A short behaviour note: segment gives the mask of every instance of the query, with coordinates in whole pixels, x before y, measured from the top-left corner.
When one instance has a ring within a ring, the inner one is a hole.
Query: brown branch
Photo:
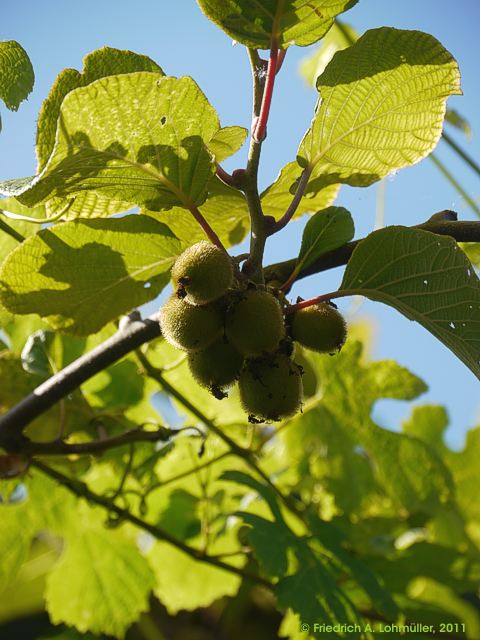
[[[272,584],[260,576],[249,571],[229,564],[222,561],[218,557],[211,556],[198,549],[191,547],[173,536],[167,531],[136,516],[129,511],[116,505],[112,500],[104,496],[92,492],[85,483],[69,477],[47,465],[39,461],[34,461],[31,465],[56,481],[78,497],[105,508],[110,513],[114,513],[122,521],[127,521],[149,533],[156,539],[170,544],[197,561],[205,563],[235,574],[242,578],[271,588]]]
[[[100,440],[78,443],[69,443],[62,440],[58,440],[50,442],[28,442],[22,449],[22,454],[29,456],[38,455],[98,455],[110,449],[128,445],[138,442],[151,442],[166,441],[178,432],[161,426],[153,431],[146,431],[141,427],[118,435]]]
[[[452,237],[458,242],[480,242],[480,222],[474,221],[430,220],[426,222],[409,228],[424,230],[440,235],[447,235]],[[348,243],[323,255],[296,276],[296,280],[318,273],[341,266],[346,265],[356,247],[364,238]],[[272,264],[265,269],[265,281],[274,280],[286,281],[294,270],[298,259],[294,258],[283,262]]]
[[[160,329],[155,315],[142,321],[132,321],[113,336],[91,351],[85,354],[43,383],[0,418],[0,447],[12,453],[23,451],[31,443],[22,433],[26,426],[49,409],[60,400],[78,388],[81,384],[140,346],[160,336]],[[480,242],[480,221],[459,222],[446,219],[442,219],[442,215],[435,214],[434,218],[412,228],[421,229],[442,235],[448,235],[461,242]],[[301,278],[346,264],[356,246],[362,240],[357,240],[325,254],[298,275]],[[287,280],[296,263],[295,259],[267,266],[267,279]],[[245,453],[237,444],[238,453]]]
[[[83,383],[143,344],[160,336],[160,329],[156,314],[144,320],[132,321],[122,328],[113,336],[76,360],[37,387],[32,393],[27,396],[0,418],[0,446],[11,452],[22,451],[29,441],[22,433],[26,426],[76,389]]]

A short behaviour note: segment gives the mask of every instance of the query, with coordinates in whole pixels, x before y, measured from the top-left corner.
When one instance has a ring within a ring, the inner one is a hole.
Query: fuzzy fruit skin
[[[275,297],[266,291],[258,289],[251,289],[244,292],[243,296],[228,309],[225,328],[227,337],[236,349],[247,356],[258,356],[265,352],[271,352],[276,350],[280,342],[285,336],[285,328],[281,305]]]
[[[204,350],[189,354],[188,361],[189,367],[192,375],[199,385],[211,389],[222,389],[231,385],[238,379],[244,360],[243,356],[231,345],[221,337]]]
[[[187,295],[187,299],[190,303],[201,305],[215,300],[222,296],[231,285],[233,281],[233,269],[231,259],[225,251],[207,241],[201,241],[186,249],[176,260],[172,269],[172,277],[176,287],[183,287]]]
[[[276,421],[290,416],[299,411],[301,407],[303,390],[302,388],[301,369],[285,355],[277,354],[247,361],[239,379],[240,398],[244,409],[250,416],[250,421]]]
[[[306,348],[322,353],[333,353],[341,349],[347,337],[347,330],[345,321],[342,315],[333,307],[326,303],[320,303],[300,310],[294,313],[291,323],[291,334],[294,340]]]
[[[223,330],[223,316],[216,306],[212,305],[199,306],[191,304],[184,299],[180,299],[174,292],[161,308],[159,321],[162,333],[166,340],[175,347],[190,352],[197,351],[206,348],[220,336]]]

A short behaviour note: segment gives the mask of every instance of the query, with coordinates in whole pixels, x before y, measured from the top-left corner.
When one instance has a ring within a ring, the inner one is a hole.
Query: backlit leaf
[[[69,198],[87,191],[92,191],[104,198],[136,205],[144,204],[155,209],[202,204],[207,194],[207,184],[214,172],[213,158],[205,145],[219,129],[218,117],[194,81],[187,77],[179,79],[162,76],[158,73],[140,72],[106,77],[69,92],[61,106],[55,147],[42,173],[29,185],[24,186],[12,193],[23,203],[29,206],[55,198]]]
[[[53,327],[84,335],[98,331],[105,323],[157,296],[169,280],[169,268],[181,250],[181,244],[164,225],[146,216],[133,215],[118,219],[65,222],[48,229],[44,229],[30,238],[9,255],[0,272],[1,300],[7,309],[19,314],[36,313],[47,320]]]
[[[37,169],[38,173],[44,168],[54,147],[57,125],[61,104],[67,93],[79,87],[86,86],[94,81],[107,76],[144,71],[149,71],[163,74],[162,69],[152,60],[146,56],[137,54],[127,50],[121,50],[108,47],[104,47],[88,54],[83,61],[84,67],[82,72],[68,68],[63,70],[57,77],[48,96],[43,102],[38,118],[36,146],[38,163]]]
[[[123,540],[116,532],[105,530],[102,526],[92,527],[83,525],[78,527],[76,535],[68,537],[62,557],[48,575],[45,597],[48,612],[54,624],[66,623],[82,632],[105,633],[121,639],[130,625],[137,620],[141,612],[149,610],[148,597],[154,583],[153,575],[146,561],[132,543]],[[68,598],[66,592],[66,585],[68,585]]]
[[[198,0],[199,5],[208,18],[214,22],[236,41],[251,47],[265,49],[270,47],[272,36],[276,37],[281,47],[285,48],[292,44],[303,46],[311,44],[322,38],[331,26],[336,16],[354,6],[358,0],[265,0],[259,3],[255,0]]]
[[[25,100],[32,90],[34,82],[34,73],[32,65],[27,53],[18,42],[12,40],[0,42],[0,98],[5,104],[9,110],[16,111],[23,100]]]
[[[368,31],[352,46],[336,53],[316,83],[320,94],[313,121],[298,150],[298,162],[312,171],[312,177],[326,176],[333,182],[341,182],[356,186],[367,186],[394,171],[417,162],[430,153],[436,145],[441,134],[447,96],[461,93],[457,63],[436,39],[429,35],[418,31],[405,31],[384,27]]]
[[[217,162],[221,162],[237,152],[243,144],[248,134],[248,130],[242,127],[236,126],[232,126],[228,127],[224,127],[218,130],[209,142],[207,146],[214,156]]]

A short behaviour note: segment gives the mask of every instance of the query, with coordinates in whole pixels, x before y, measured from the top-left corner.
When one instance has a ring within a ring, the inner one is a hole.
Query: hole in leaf
[[[143,286],[144,286],[145,289],[149,289],[151,286],[151,282],[145,282]]]
[[[163,116],[160,118],[160,122],[162,126],[166,124],[167,120],[166,116]]]

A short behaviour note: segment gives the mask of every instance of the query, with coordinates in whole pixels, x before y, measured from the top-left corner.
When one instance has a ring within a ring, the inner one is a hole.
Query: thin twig
[[[226,250],[223,244],[218,236],[204,217],[196,205],[190,204],[188,208],[192,214],[195,219],[201,227],[205,234],[212,243],[221,249],[226,252]]]
[[[295,194],[289,206],[283,216],[274,224],[269,232],[269,235],[276,233],[284,228],[290,221],[295,213],[302,198],[305,192],[311,172],[311,169],[304,169],[304,170],[299,180]]]
[[[249,257],[244,263],[242,272],[251,279],[263,282],[263,276],[262,265],[264,249],[267,236],[264,217],[258,189],[258,172],[262,143],[252,135],[250,141],[247,164],[243,178],[241,188],[245,195],[251,221],[251,232]],[[260,111],[264,89],[263,62],[259,57],[257,51],[253,49],[247,49],[251,66],[253,89],[252,122],[252,131],[255,130]]]
[[[216,174],[219,179],[226,185],[234,188],[238,188],[236,182],[233,178],[232,175],[225,170],[223,168],[218,162],[216,168]]]
[[[195,548],[191,547],[159,527],[139,518],[127,510],[116,505],[111,499],[93,492],[83,482],[70,478],[57,470],[37,460],[32,462],[32,466],[38,469],[43,473],[56,481],[78,497],[83,498],[89,502],[103,507],[110,513],[114,513],[122,521],[127,521],[148,532],[156,539],[166,542],[180,550],[195,560],[211,565],[237,575],[242,578],[271,588],[272,584],[265,579],[247,570],[230,565],[216,557],[212,557]]]
[[[233,455],[232,451],[226,451],[217,456],[195,467],[193,467],[183,472],[179,473],[164,480],[151,485],[145,493],[144,498],[151,494],[150,493],[191,475],[202,469],[206,468],[212,465],[228,456]]]
[[[78,443],[69,443],[62,440],[58,440],[50,442],[28,442],[22,449],[22,453],[29,456],[38,455],[99,455],[111,449],[139,442],[165,442],[177,432],[164,427],[160,427],[154,431],[147,431],[141,428],[131,430],[119,435],[100,440]]]

